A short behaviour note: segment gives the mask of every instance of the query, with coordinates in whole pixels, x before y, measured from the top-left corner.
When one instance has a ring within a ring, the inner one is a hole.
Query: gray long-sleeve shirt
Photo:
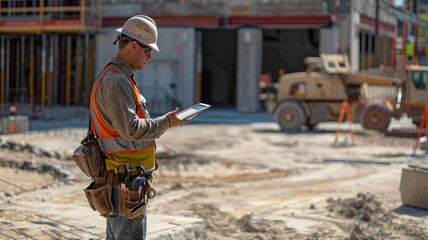
[[[135,92],[133,86],[129,80],[129,78],[133,79],[135,71],[132,67],[122,60],[118,58],[112,57],[108,62],[114,64],[120,68],[123,73],[115,72],[109,72],[102,80],[98,87],[95,98],[97,109],[102,119],[110,129],[120,134],[123,139],[134,141],[152,141],[161,136],[169,127],[169,122],[166,115],[159,117],[155,119],[151,119],[145,104],[145,99],[140,93],[139,102],[139,106],[145,118],[139,118],[137,114]]]

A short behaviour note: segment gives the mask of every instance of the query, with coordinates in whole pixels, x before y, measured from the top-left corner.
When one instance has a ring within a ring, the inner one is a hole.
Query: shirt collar
[[[118,66],[125,75],[129,78],[133,78],[135,71],[130,65],[121,59],[114,57],[110,57],[109,62],[110,63],[112,63]]]

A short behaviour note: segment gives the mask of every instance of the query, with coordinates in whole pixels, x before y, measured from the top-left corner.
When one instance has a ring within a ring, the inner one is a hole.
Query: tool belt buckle
[[[132,170],[129,172],[130,176],[137,176],[138,174],[137,170]]]

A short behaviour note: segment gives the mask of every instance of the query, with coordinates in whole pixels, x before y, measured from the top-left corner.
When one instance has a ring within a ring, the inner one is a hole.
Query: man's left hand
[[[182,124],[190,122],[187,120],[182,120],[178,118],[177,118],[176,114],[179,112],[179,108],[178,107],[173,111],[169,112],[165,115],[168,117],[169,123],[169,127],[172,128],[176,126],[178,126]]]

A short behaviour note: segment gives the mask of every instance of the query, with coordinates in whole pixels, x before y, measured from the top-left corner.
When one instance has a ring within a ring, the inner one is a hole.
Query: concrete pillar
[[[351,69],[354,71],[361,69],[359,64],[360,60],[359,58],[360,54],[359,44],[360,46],[359,39],[359,27],[358,27],[360,20],[360,15],[356,10],[356,5],[354,4],[357,4],[355,0],[351,0],[350,22],[350,57],[349,55]]]
[[[262,69],[262,45],[263,37],[262,30],[257,28],[243,28],[238,30],[238,40],[237,77],[237,110],[240,112],[257,112],[260,108],[260,101],[258,97],[259,90],[258,85]]]
[[[340,32],[340,28],[335,26],[332,26],[332,27],[320,29],[320,45],[319,50],[320,54],[324,53],[325,54],[333,54],[338,53],[339,48],[341,47],[339,44]]]
[[[178,64],[178,77],[179,75],[178,84],[178,95],[177,93],[178,100],[182,107],[190,106],[196,103],[196,69],[197,65],[196,58],[197,54],[196,37],[196,32],[195,28],[189,28],[183,28],[179,29],[178,38],[177,37],[178,47]],[[162,46],[167,45],[163,43]]]

